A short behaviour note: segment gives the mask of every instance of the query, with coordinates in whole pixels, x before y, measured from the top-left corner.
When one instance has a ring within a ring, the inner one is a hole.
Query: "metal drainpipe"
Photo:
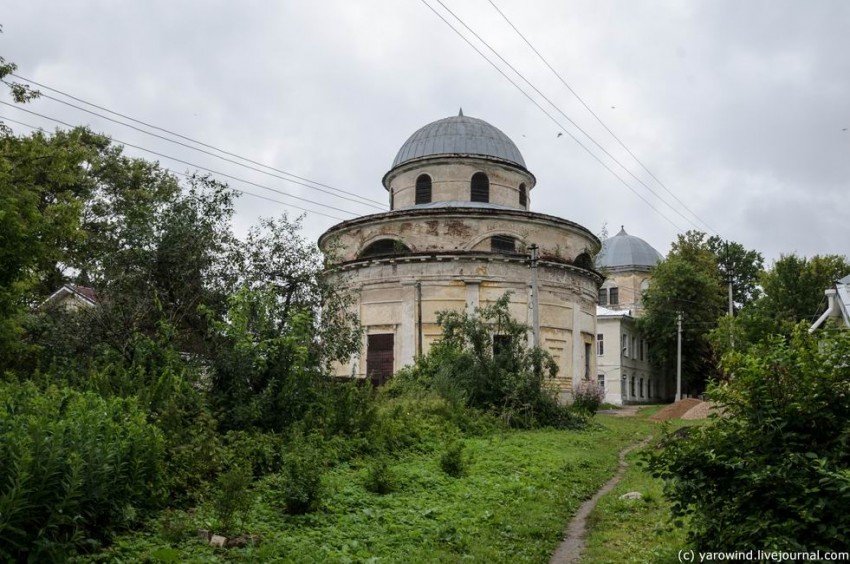
[[[538,274],[537,269],[539,256],[538,253],[538,247],[535,243],[529,246],[530,253],[530,259],[532,274],[532,308],[533,330],[533,347],[540,347],[540,331],[539,308]]]

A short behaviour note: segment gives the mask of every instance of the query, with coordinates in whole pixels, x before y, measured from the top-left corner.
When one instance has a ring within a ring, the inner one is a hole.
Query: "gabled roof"
[[[45,300],[40,307],[47,307],[57,303],[69,297],[77,300],[88,306],[93,306],[100,302],[96,292],[93,288],[77,285],[67,284],[64,285]]]

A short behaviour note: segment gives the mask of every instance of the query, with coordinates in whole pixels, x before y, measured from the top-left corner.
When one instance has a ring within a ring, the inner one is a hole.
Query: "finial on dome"
[[[626,233],[623,225],[621,225],[621,229],[618,235],[627,235],[627,233]]]
[[[464,115],[462,110],[462,106],[459,111],[459,112],[458,116],[461,117],[465,116]]]

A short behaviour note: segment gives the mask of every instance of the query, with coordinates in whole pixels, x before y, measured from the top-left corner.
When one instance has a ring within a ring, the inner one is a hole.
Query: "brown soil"
[[[661,421],[680,418],[693,408],[698,405],[706,402],[693,398],[687,398],[669,405],[662,409],[657,413],[649,417],[650,420]]]
[[[686,420],[706,419],[710,414],[719,412],[718,408],[711,402],[702,402],[692,408],[683,415],[682,415],[681,419]]]

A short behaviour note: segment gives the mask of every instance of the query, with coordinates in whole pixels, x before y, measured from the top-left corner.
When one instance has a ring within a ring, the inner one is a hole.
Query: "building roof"
[[[596,308],[596,312],[597,318],[602,317],[616,317],[631,316],[631,309],[616,310],[597,305]]]
[[[94,289],[89,287],[70,284],[65,284],[45,300],[39,307],[46,307],[59,302],[67,297],[78,300],[84,304],[89,306],[96,305],[99,301],[99,297]]]
[[[644,240],[638,237],[630,235],[621,227],[620,233],[603,241],[602,249],[596,259],[596,265],[598,269],[617,270],[648,270],[655,266],[663,257],[660,253]]]
[[[525,168],[525,162],[519,150],[512,140],[500,130],[485,121],[463,115],[462,110],[459,115],[441,119],[426,125],[415,132],[400,148],[392,164],[392,169],[409,161],[427,157],[458,155],[483,156],[507,161]]]

